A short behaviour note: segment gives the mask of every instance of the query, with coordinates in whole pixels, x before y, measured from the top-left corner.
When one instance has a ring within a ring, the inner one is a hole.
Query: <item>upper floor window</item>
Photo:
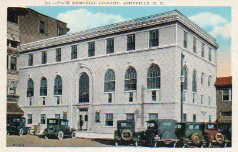
[[[130,66],[127,70],[125,76],[125,91],[134,90],[138,89],[137,88],[137,74],[135,68]]]
[[[127,35],[127,48],[128,52],[130,50],[135,50],[135,35],[133,34],[129,35]]]
[[[40,87],[40,96],[47,96],[47,80],[44,76],[41,80]]]
[[[157,29],[158,30],[153,30],[149,32],[149,46],[152,47],[160,45],[159,44],[159,30]]]
[[[193,38],[193,52],[196,53],[197,45],[197,40],[194,36]]]
[[[208,81],[208,85],[210,88],[211,84],[211,76],[209,76]]]
[[[127,113],[126,116],[126,120],[130,120],[134,121],[135,119],[134,113]]]
[[[43,34],[47,33],[46,32],[45,22],[41,21],[40,20],[39,27],[39,33]]]
[[[12,56],[10,62],[11,62],[10,65],[10,69],[13,70],[17,70],[17,58]]]
[[[104,92],[108,92],[115,91],[115,74],[113,70],[111,69],[110,69],[106,72],[105,76],[104,87]]]
[[[46,114],[41,114],[41,124],[45,124],[46,122]]]
[[[158,120],[158,113],[149,113],[149,120]]]
[[[204,57],[204,53],[205,45],[204,43],[201,43],[201,56]]]
[[[27,84],[27,97],[31,97],[34,96],[34,83],[32,79],[30,77]]]
[[[47,55],[46,51],[43,51],[42,54],[42,64],[46,64],[47,62]]]
[[[107,47],[106,52],[107,54],[114,53],[114,38],[108,38],[107,41]]]
[[[95,42],[89,42],[88,45],[88,57],[94,56],[95,54]]]
[[[192,76],[192,90],[193,92],[197,92],[197,74],[196,70],[194,70]]]
[[[205,83],[204,82],[204,79],[205,75],[203,72],[201,75],[201,84]]]
[[[71,59],[74,60],[72,59],[77,59],[77,45],[73,45],[72,47],[71,45]]]
[[[16,90],[17,84],[16,82],[10,82],[9,90],[9,94],[16,94]]]
[[[106,118],[105,125],[108,126],[113,126],[113,114],[111,113],[107,114],[106,113]]]
[[[57,48],[56,51],[56,62],[60,62],[61,60],[61,48]]]
[[[13,12],[9,11],[11,9],[8,9],[7,16],[7,21],[12,22],[16,24],[18,24],[18,14],[16,12],[12,11]]]
[[[7,39],[7,46],[16,48],[21,44],[19,42]]]
[[[33,54],[31,53],[32,54],[28,54],[28,66],[32,66],[33,64]]]
[[[60,27],[58,27],[58,36],[64,35],[64,29]]]
[[[224,88],[222,91],[222,100],[225,101],[231,101],[232,99],[232,93],[231,89],[227,88]]]
[[[184,81],[182,86],[183,88],[183,90],[187,90],[188,80],[188,76],[187,72],[188,74],[187,70],[188,71],[186,66],[184,66],[182,70],[182,73],[184,77]]]
[[[187,48],[188,38],[188,33],[184,31],[183,47],[186,48]]]
[[[89,101],[89,77],[85,72],[80,76],[79,83],[79,102],[82,103],[88,103]]]
[[[28,114],[27,121],[28,124],[32,124],[32,114]]]
[[[147,75],[147,88],[150,89],[159,89],[160,87],[160,69],[158,65],[154,64],[152,64],[148,70]]]
[[[209,61],[213,60],[212,59],[212,50],[209,46],[209,55],[208,53]]]
[[[54,95],[62,95],[62,80],[61,76],[57,75],[54,82]]]

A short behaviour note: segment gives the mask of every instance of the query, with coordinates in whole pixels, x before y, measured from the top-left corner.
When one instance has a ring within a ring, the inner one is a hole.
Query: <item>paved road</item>
[[[114,146],[113,140],[107,139],[109,140],[103,139],[105,140],[99,139],[88,139],[76,138],[74,139],[70,138],[66,138],[62,140],[54,139],[46,139],[32,135],[26,135],[20,136],[14,135],[10,135],[8,136],[7,137],[7,146],[10,147],[20,146],[21,147],[53,147],[51,146],[68,147],[70,146],[75,147],[110,147]]]

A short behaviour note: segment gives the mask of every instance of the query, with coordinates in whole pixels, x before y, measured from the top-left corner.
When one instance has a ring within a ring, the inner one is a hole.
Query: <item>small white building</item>
[[[216,40],[177,10],[168,12],[97,28],[72,34],[56,37],[21,45],[21,50],[19,62],[19,73],[20,81],[19,88],[20,98],[19,103],[24,110],[28,125],[31,126],[39,123],[46,128],[46,118],[50,118],[59,117],[68,119],[70,126],[76,129],[80,128],[79,120],[81,116],[83,123],[82,129],[84,130],[102,133],[112,133],[116,128],[116,120],[135,119],[137,130],[142,130],[146,128],[146,121],[150,119],[165,118],[169,118],[180,121],[181,111],[181,100],[183,100],[182,108],[184,121],[215,121],[216,117],[216,90],[214,86],[216,78],[216,51],[218,47]],[[183,93],[181,93],[181,71],[183,71],[184,80],[183,85]],[[181,64],[182,55],[183,59]]]

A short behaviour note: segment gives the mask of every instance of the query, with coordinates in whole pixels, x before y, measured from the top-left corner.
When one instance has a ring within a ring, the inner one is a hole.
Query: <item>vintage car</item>
[[[207,143],[207,146],[210,147],[214,145],[217,145],[222,147],[226,147],[228,142],[229,142],[223,134],[219,131],[218,132],[217,124],[215,123],[209,122],[206,122],[202,123],[203,134],[205,139],[206,139]]]
[[[7,132],[8,136],[10,134],[19,134],[17,135],[21,136],[28,133],[29,128],[25,126],[26,120],[24,117],[10,117],[8,118],[7,119]]]
[[[175,132],[175,127],[177,123],[177,121],[172,119],[160,119],[158,120],[151,120],[147,121],[147,129],[145,132],[141,132],[140,135],[140,142],[146,143],[150,145],[155,147],[158,145],[163,145],[161,144],[169,145],[173,144],[173,147],[175,147],[178,140],[177,139]]]
[[[139,133],[135,132],[135,121],[129,120],[118,120],[117,123],[117,130],[114,131],[114,138],[115,144],[117,147],[119,143],[135,144],[136,147],[138,143],[138,134]]]
[[[203,131],[201,125],[201,123],[193,122],[188,122],[184,123],[177,123],[176,128],[176,133],[178,140],[179,138],[178,144],[184,147],[187,146],[194,146],[201,147],[206,146],[206,141],[203,136]]]
[[[49,118],[48,120],[47,118],[47,127],[44,131],[43,134],[46,139],[48,139],[50,137],[56,137],[61,140],[62,139],[65,137],[69,137],[76,138],[76,130],[69,127],[68,124],[68,120],[64,119]]]

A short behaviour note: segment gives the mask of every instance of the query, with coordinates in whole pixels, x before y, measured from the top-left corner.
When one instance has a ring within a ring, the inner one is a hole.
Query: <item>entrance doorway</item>
[[[78,129],[80,131],[87,131],[88,129],[88,108],[79,108],[79,114]]]

